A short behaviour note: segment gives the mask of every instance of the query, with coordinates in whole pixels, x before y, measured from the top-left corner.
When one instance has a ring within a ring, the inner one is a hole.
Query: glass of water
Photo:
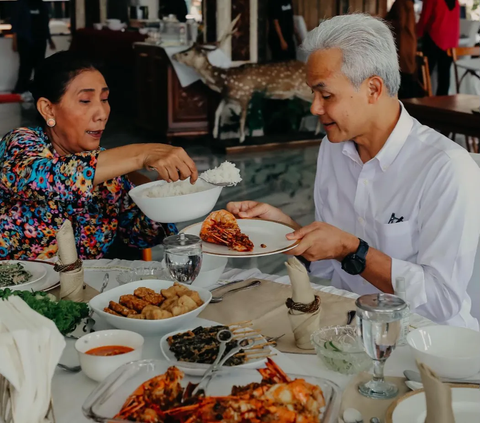
[[[395,397],[398,392],[397,385],[384,381],[384,364],[395,348],[402,332],[402,319],[407,311],[407,304],[400,298],[394,295],[381,293],[382,294],[370,294],[359,297],[356,301],[357,311],[357,331],[366,352],[372,359],[374,364],[372,380],[359,385],[358,389],[361,394],[369,398],[382,399],[387,399]]]
[[[173,280],[181,283],[190,284],[196,279],[200,271],[202,263],[202,241],[198,236],[185,234],[181,234],[168,237],[164,239],[165,264],[168,271]]]

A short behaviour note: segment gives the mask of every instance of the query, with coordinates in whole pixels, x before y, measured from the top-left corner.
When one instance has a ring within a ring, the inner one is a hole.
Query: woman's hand
[[[301,227],[287,215],[279,209],[268,204],[252,201],[245,201],[241,202],[231,202],[227,204],[227,210],[236,216],[242,218],[257,218],[265,220],[269,220],[283,223],[298,229]]]
[[[175,147],[164,144],[147,144],[143,162],[143,168],[150,170],[155,170],[159,173],[160,178],[168,182],[174,182],[180,180],[178,179],[184,180],[190,177],[191,184],[195,183],[198,178],[198,172],[195,164],[185,151],[183,148]]]

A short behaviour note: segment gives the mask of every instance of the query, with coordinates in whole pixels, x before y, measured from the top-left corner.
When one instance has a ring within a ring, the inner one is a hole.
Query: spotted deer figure
[[[218,138],[222,111],[228,102],[234,102],[240,105],[241,109],[240,124],[240,143],[245,141],[245,128],[248,106],[254,92],[262,92],[267,98],[276,99],[291,99],[296,97],[309,102],[313,101],[313,94],[305,82],[305,63],[297,61],[259,64],[248,64],[238,67],[225,69],[211,65],[208,59],[208,53],[219,47],[233,33],[233,29],[240,16],[238,16],[231,24],[224,36],[214,45],[209,44],[203,45],[195,44],[189,49],[174,55],[174,60],[194,68],[208,87],[222,94],[222,99],[215,113],[215,121],[213,133],[214,138]]]

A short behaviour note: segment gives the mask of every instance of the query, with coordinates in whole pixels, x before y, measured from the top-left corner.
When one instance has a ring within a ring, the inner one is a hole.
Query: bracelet
[[[74,263],[67,265],[62,264],[60,260],[54,265],[54,270],[61,273],[70,272],[81,268],[82,266],[82,261],[79,257]]]
[[[286,304],[287,308],[305,313],[313,313],[317,311],[320,307],[321,300],[319,296],[315,294],[315,298],[313,302],[309,304],[300,303],[296,302],[291,298],[286,299]]]

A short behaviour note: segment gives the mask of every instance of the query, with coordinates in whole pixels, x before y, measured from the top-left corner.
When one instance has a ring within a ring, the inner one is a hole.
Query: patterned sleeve
[[[149,248],[161,244],[165,237],[178,233],[177,227],[173,224],[163,224],[155,222],[145,216],[132,200],[128,193],[134,186],[127,176],[122,176],[123,193],[119,219],[119,234],[127,245],[143,249]]]
[[[0,142],[0,188],[8,195],[27,200],[58,200],[70,203],[75,207],[81,207],[92,198],[94,185],[93,184],[99,150],[63,156],[55,156],[42,136],[41,130],[22,128],[8,133]]]

